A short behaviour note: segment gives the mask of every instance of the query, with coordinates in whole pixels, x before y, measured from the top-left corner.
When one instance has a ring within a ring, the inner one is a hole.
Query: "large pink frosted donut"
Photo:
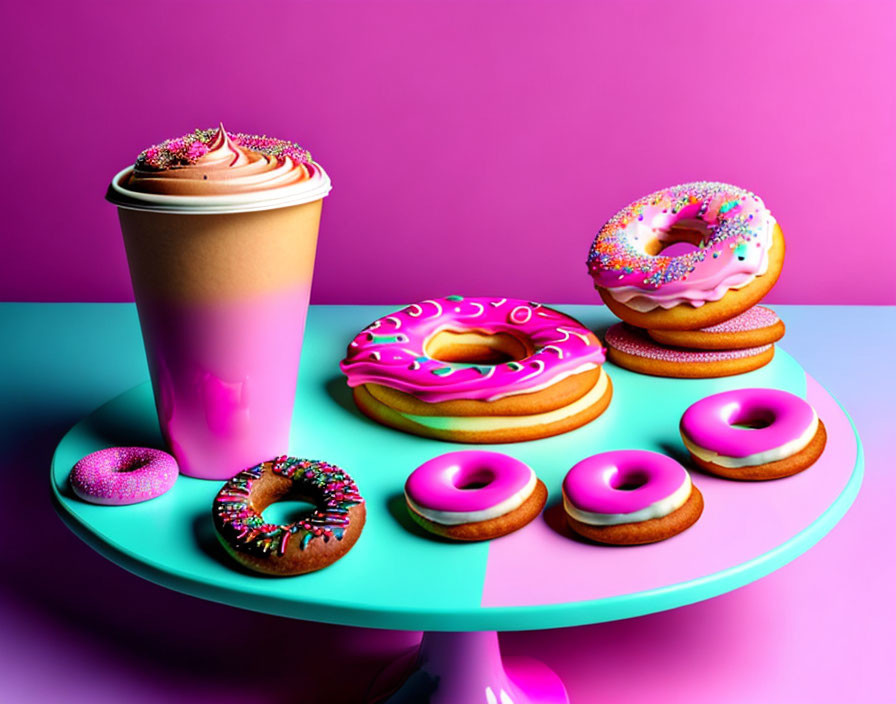
[[[75,464],[69,478],[72,489],[79,498],[92,503],[110,505],[127,505],[152,499],[168,491],[174,484],[178,475],[178,465],[171,455],[156,449],[137,447],[113,447],[89,454]]]
[[[813,408],[803,398],[782,390],[763,388],[747,388],[718,393],[699,400],[685,411],[680,422],[680,429],[685,444],[691,452],[702,459],[729,467],[755,466],[785,459],[799,452],[811,442],[817,432],[819,420]]]
[[[379,384],[412,395],[421,400],[432,403],[461,399],[494,401],[507,396],[536,392],[570,376],[599,367],[605,360],[605,352],[596,336],[575,319],[541,304],[516,299],[451,295],[414,304],[375,321],[354,337],[340,366],[352,388],[365,384]],[[426,355],[426,342],[441,331],[512,335],[532,349],[532,353],[523,359],[499,364],[475,364],[444,362]]]
[[[469,450],[446,453],[421,464],[408,478],[405,487],[405,495],[411,509],[428,520],[443,525],[459,525],[484,521],[510,513],[523,504],[535,490],[537,479],[533,470],[521,461],[502,453],[488,451]]]
[[[562,488],[565,509],[568,515],[582,523],[595,526],[607,526],[641,522],[668,515],[682,506],[690,497],[691,485],[689,474],[682,465],[666,455],[642,450],[622,450],[596,454],[581,461],[571,468],[564,480]]]

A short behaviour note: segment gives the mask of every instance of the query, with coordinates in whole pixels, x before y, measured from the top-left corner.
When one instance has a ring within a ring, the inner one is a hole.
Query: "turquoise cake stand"
[[[841,519],[858,493],[863,471],[862,446],[851,420],[837,402],[782,349],[764,369],[723,379],[683,380],[646,377],[606,364],[616,390],[608,411],[587,426],[561,436],[517,444],[488,446],[527,461],[547,486],[550,496],[544,515],[512,535],[484,543],[454,544],[430,537],[407,517],[402,491],[405,476],[425,460],[460,446],[406,435],[375,424],[357,412],[337,365],[348,340],[370,321],[389,312],[385,307],[312,307],[309,315],[291,437],[291,455],[331,461],[353,474],[367,502],[368,519],[362,537],[346,557],[323,571],[292,578],[267,578],[237,568],[217,542],[211,520],[211,503],[222,483],[182,477],[166,495],[134,506],[106,507],[83,503],[70,492],[67,476],[75,461],[93,451],[115,445],[162,446],[149,382],[118,395],[77,424],[61,439],[52,461],[51,486],[59,515],[76,534],[104,556],[139,576],[180,592],[238,607],[293,618],[355,626],[426,631],[420,651],[411,660],[390,666],[371,687],[370,701],[496,704],[569,701],[561,680],[544,665],[529,658],[501,658],[496,631],[555,628],[622,619],[673,608],[717,596],[761,578],[809,549]],[[677,431],[682,410],[699,398],[722,390],[755,386],[786,389],[810,400],[828,428],[828,444],[822,458],[809,470],[788,479],[759,483],[733,482],[691,472],[707,503],[703,517],[690,530],[660,544],[614,549],[588,543],[568,532],[559,502],[561,482],[567,470],[584,457],[606,450],[638,448],[664,452],[688,463]],[[600,334],[613,320],[604,307],[561,306]],[[275,504],[268,516],[273,520],[286,520]]]

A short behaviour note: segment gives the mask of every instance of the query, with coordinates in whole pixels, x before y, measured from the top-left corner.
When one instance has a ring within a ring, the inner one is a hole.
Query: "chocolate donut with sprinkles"
[[[455,442],[480,443],[513,442],[545,437],[573,430],[598,417],[609,405],[613,387],[604,369],[605,351],[596,335],[575,319],[540,304],[518,299],[452,296],[421,301],[375,321],[354,337],[340,366],[352,388],[355,403],[364,414],[382,424],[414,434]]]
[[[732,185],[714,182],[695,182],[663,189],[639,199],[614,215],[599,231],[593,243],[587,260],[588,270],[603,301],[619,318],[635,326],[652,330],[693,330],[708,327],[737,316],[758,303],[777,281],[783,265],[784,239],[780,226],[757,195]]]
[[[242,471],[226,483],[215,498],[212,511],[214,523],[219,540],[233,558],[249,569],[269,575],[286,576],[302,574],[322,569],[344,556],[354,545],[361,533],[366,519],[365,503],[351,477],[340,468],[322,461],[281,456]],[[289,524],[279,525],[266,522],[261,513],[271,504],[284,499],[306,500],[314,504],[314,510]]]

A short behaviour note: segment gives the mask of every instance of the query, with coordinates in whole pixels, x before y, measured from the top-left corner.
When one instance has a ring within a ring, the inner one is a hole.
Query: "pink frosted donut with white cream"
[[[776,221],[757,195],[736,186],[714,182],[695,182],[664,189],[641,198],[620,211],[603,226],[595,238],[588,259],[589,271],[596,287],[605,290],[613,299],[638,312],[672,308],[681,304],[697,307],[721,299],[729,290],[744,287],[769,270],[769,252],[773,245]]]
[[[405,498],[412,517],[423,527],[442,536],[460,540],[480,540],[493,538],[513,531],[532,520],[543,508],[547,495],[546,490],[531,468],[521,461],[502,453],[487,451],[468,450],[443,454],[425,462],[412,472],[405,483]]]
[[[683,442],[694,460],[703,468],[722,476],[747,479],[768,479],[788,476],[811,466],[823,451],[826,439],[825,429],[812,406],[799,396],[783,390],[763,388],[747,388],[722,392],[699,400],[685,411],[680,422],[680,431]]]
[[[361,411],[375,420],[407,432],[461,442],[505,442],[532,439],[570,430],[596,418],[609,404],[612,386],[602,367],[606,353],[596,335],[576,320],[541,304],[518,299],[452,296],[421,301],[375,321],[353,338],[340,365]]]
[[[693,486],[688,472],[682,465],[666,455],[642,450],[621,450],[596,454],[581,461],[571,468],[565,477],[562,488],[564,509],[572,529],[593,540],[614,544],[640,544],[662,540],[680,532],[694,523],[702,511],[702,498]]]

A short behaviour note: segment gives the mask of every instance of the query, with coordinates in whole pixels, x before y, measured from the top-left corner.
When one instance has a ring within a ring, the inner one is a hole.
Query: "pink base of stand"
[[[565,688],[559,677],[543,663],[528,657],[510,657],[502,659],[497,634],[493,631],[479,632],[426,632],[418,651],[386,667],[371,687],[368,702],[387,704],[475,704],[570,704]]]

